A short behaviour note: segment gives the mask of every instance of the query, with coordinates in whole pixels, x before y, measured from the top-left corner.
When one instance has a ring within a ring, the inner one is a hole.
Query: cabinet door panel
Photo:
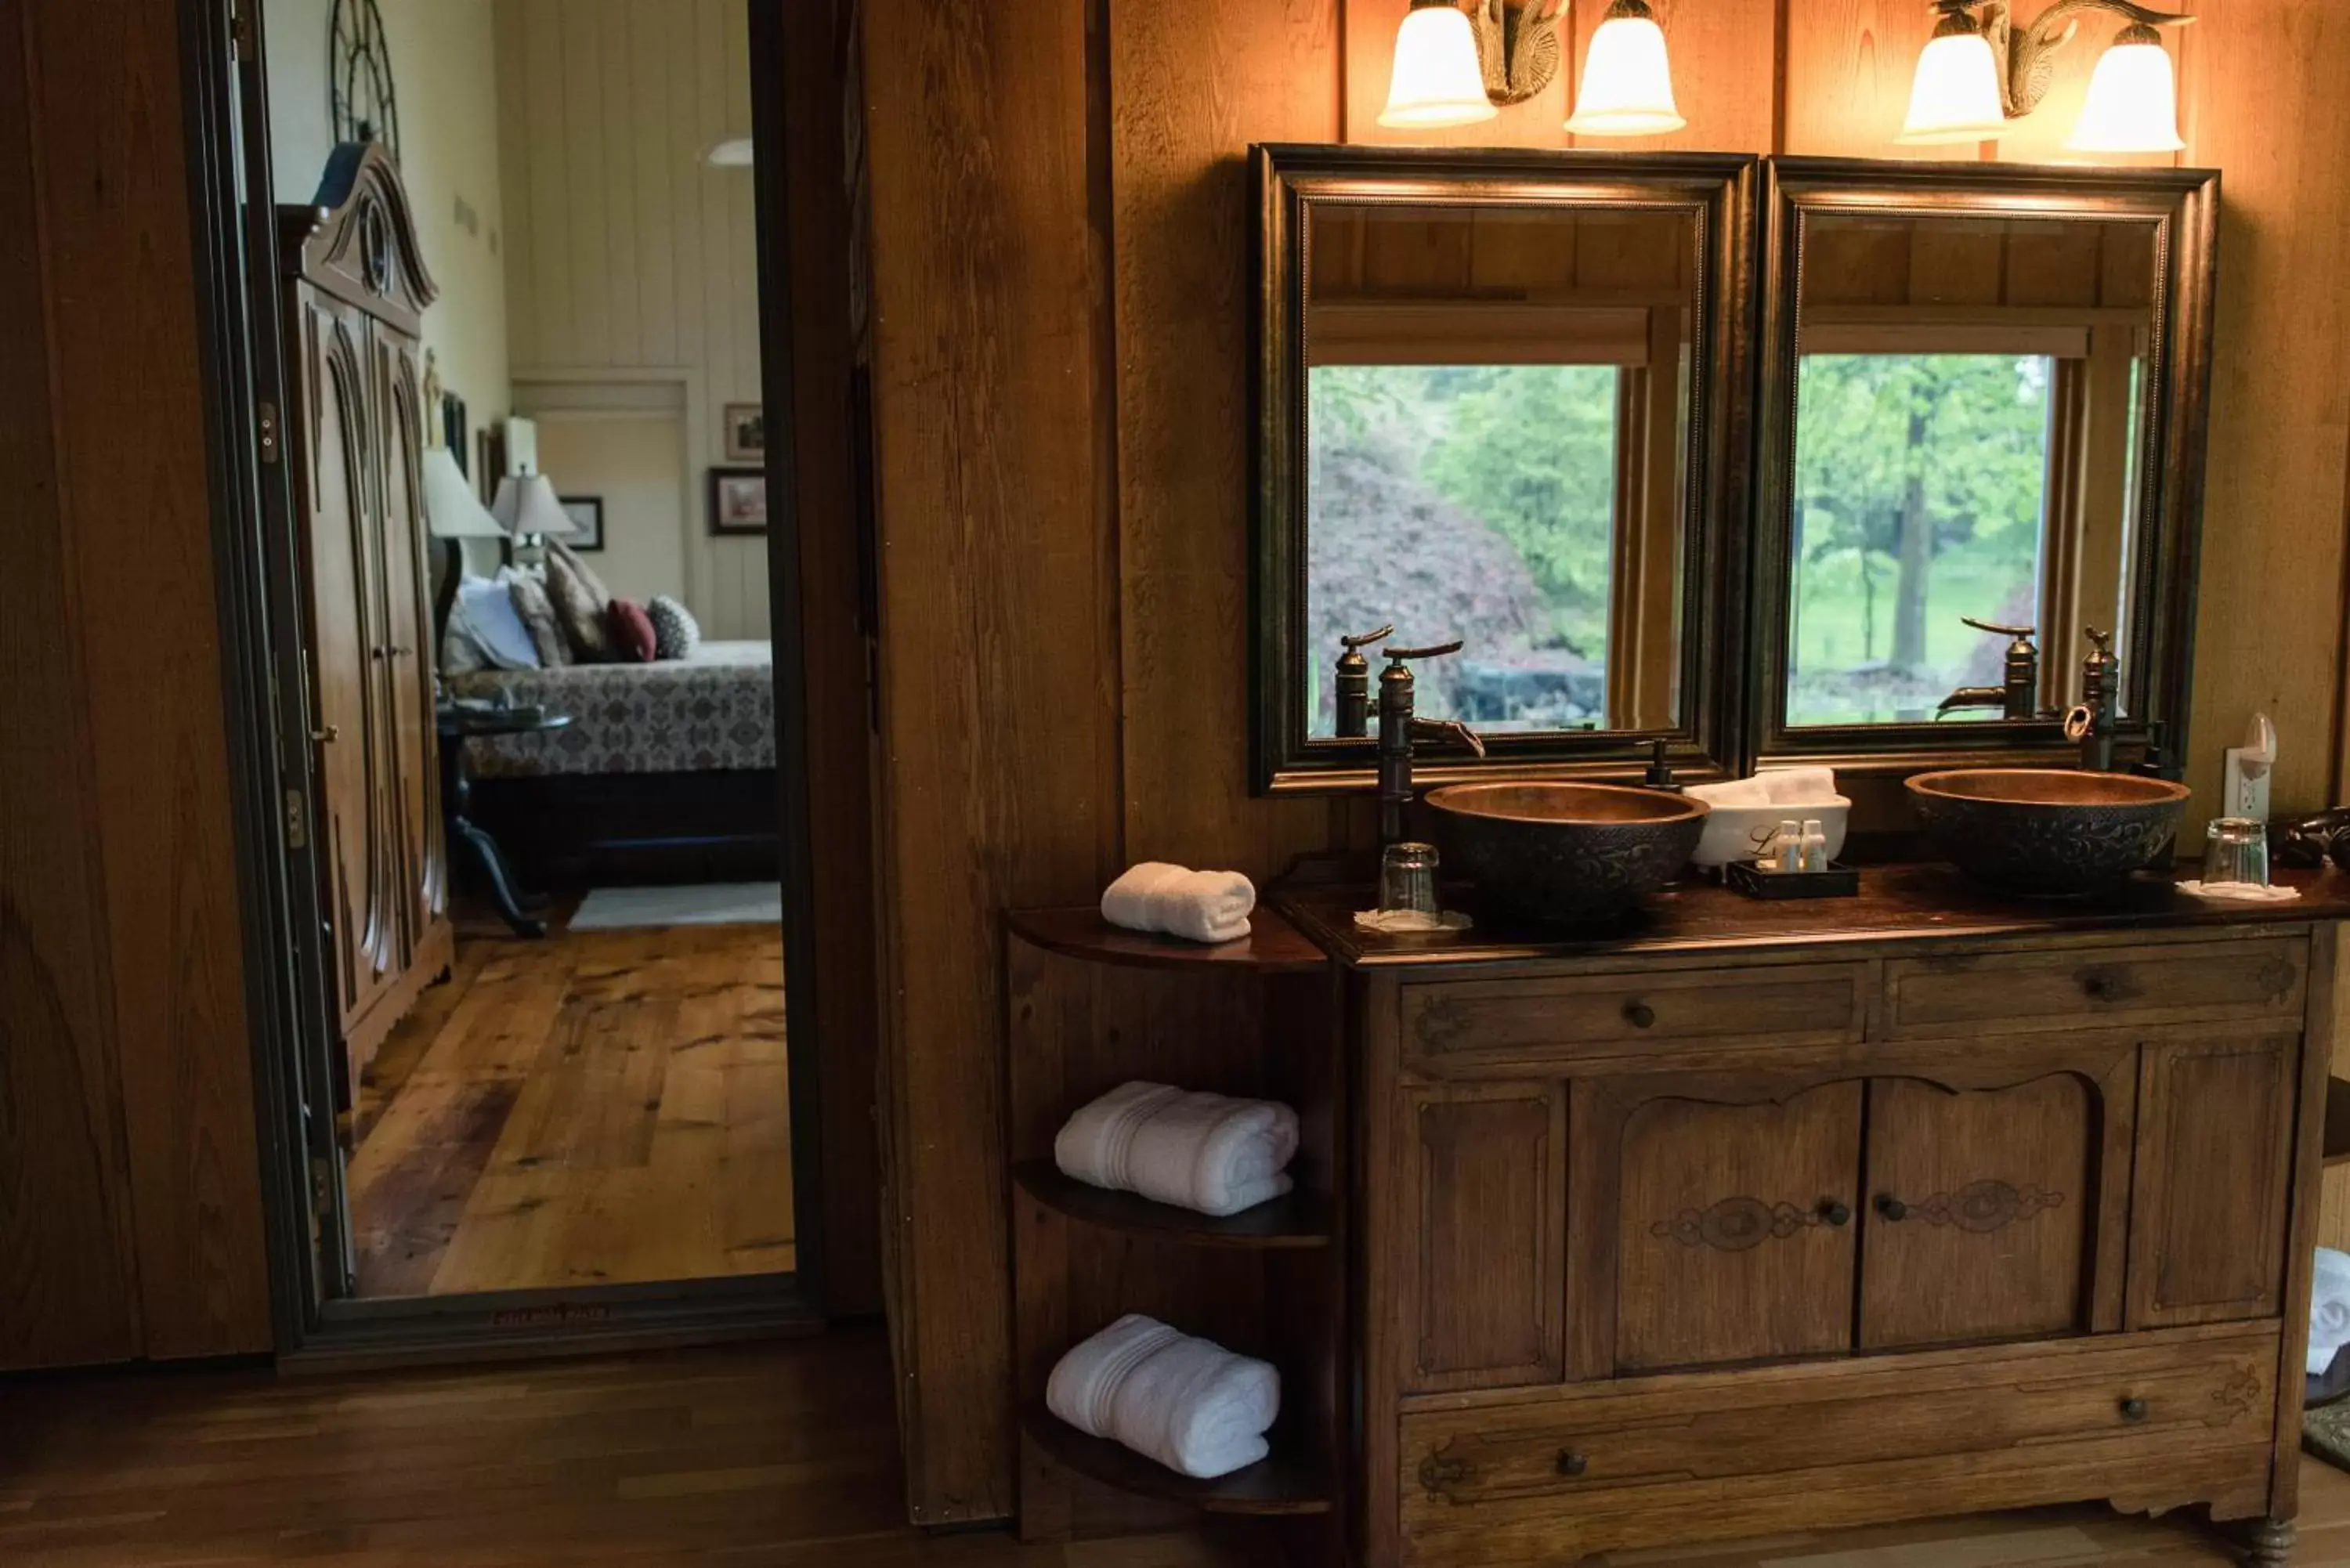
[[[1411,1387],[1428,1390],[1554,1382],[1561,1376],[1565,1224],[1565,1094],[1557,1084],[1410,1094],[1404,1102],[1418,1202],[1408,1239],[1412,1261],[1405,1277],[1414,1319]]]
[[[2135,1328],[2272,1316],[2281,1310],[2299,1040],[2293,1035],[2230,1036],[2147,1044],[2142,1053],[2139,1128],[2129,1257],[2128,1327]]]
[[[1651,1099],[1629,1112],[1623,1127],[1617,1211],[1617,1365],[1629,1370],[1834,1353],[1851,1349],[1856,1230],[1851,1220],[1859,1170],[1863,1085],[1849,1080],[1810,1088],[1781,1103],[1721,1105],[1670,1098]]]
[[[388,758],[393,771],[389,785],[400,839],[395,888],[406,948],[413,950],[445,906],[445,877],[434,734],[432,619],[421,493],[421,436],[417,369],[408,341],[378,330],[374,339],[384,458],[383,555],[384,637],[390,703],[385,719],[393,741]]]
[[[2094,1174],[2099,1106],[2091,1084],[2065,1072],[2002,1089],[1959,1093],[1916,1079],[1877,1079],[1869,1085],[1867,1205],[1863,1208],[1860,1345],[1867,1350],[2073,1333],[2085,1326],[2086,1287],[2093,1272],[2097,1201]]]

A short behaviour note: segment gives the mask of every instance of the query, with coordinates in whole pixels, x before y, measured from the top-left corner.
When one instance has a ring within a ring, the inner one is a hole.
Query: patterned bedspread
[[[450,677],[446,682],[452,696],[541,705],[576,719],[568,728],[542,733],[468,740],[468,759],[473,776],[484,779],[574,774],[645,774],[772,769],[775,764],[772,646],[764,641],[705,642],[691,659],[647,664],[578,665],[533,670],[492,670]]]

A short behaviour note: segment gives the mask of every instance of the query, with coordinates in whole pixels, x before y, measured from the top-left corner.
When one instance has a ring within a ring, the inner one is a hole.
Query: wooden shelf
[[[1015,911],[1007,916],[1011,932],[1031,944],[1062,955],[1110,965],[1174,969],[1196,968],[1279,973],[1307,972],[1324,968],[1329,961],[1323,950],[1305,937],[1280,911],[1261,903],[1251,917],[1252,935],[1235,941],[1210,946],[1165,936],[1130,931],[1108,925],[1096,907]]]
[[[1217,1480],[1202,1480],[1180,1475],[1115,1443],[1086,1435],[1060,1420],[1040,1403],[1023,1405],[1021,1417],[1024,1429],[1049,1456],[1067,1469],[1124,1492],[1193,1506],[1204,1511],[1253,1516],[1295,1516],[1328,1513],[1332,1508],[1330,1477],[1324,1468],[1297,1465],[1278,1452],[1253,1465]]]
[[[2328,1167],[2350,1161],[2350,1080],[2329,1077],[2323,1140],[2323,1162]]]
[[[1065,1176],[1051,1160],[1016,1161],[1012,1173],[1018,1185],[1037,1201],[1069,1219],[1097,1227],[1198,1246],[1251,1250],[1326,1248],[1333,1227],[1330,1204],[1323,1195],[1299,1190],[1228,1218],[1212,1217],[1159,1203],[1135,1195],[1096,1188]]]

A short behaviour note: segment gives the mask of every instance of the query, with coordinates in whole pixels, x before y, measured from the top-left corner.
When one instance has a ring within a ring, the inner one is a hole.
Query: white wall
[[[380,0],[400,112],[401,173],[416,219],[422,253],[441,295],[425,317],[423,342],[437,354],[445,389],[465,400],[475,430],[504,418],[511,406],[498,88],[493,12],[489,0]],[[310,201],[332,148],[328,57],[332,0],[267,0],[265,41],[270,82],[273,177],[278,202]]]
[[[639,535],[674,526],[674,539],[640,541],[647,560],[674,548],[683,566],[683,598],[712,638],[763,638],[770,633],[764,540],[711,538],[702,514],[708,468],[724,462],[723,407],[761,401],[754,189],[751,171],[709,169],[702,158],[718,140],[750,133],[748,24],[741,0],[494,0],[502,108],[503,187],[509,203],[507,268],[513,378],[532,387],[529,411],[549,420],[563,396],[536,392],[561,382],[574,397],[600,379],[611,389],[662,377],[682,386],[685,467],[673,512],[607,510],[608,553],[639,550]],[[541,467],[562,494],[596,493],[588,475],[567,472],[550,451]]]
[[[538,415],[541,466],[564,497],[594,496],[604,501],[606,548],[582,556],[616,597],[643,602],[661,593],[691,601],[686,593],[685,514],[686,425],[681,413],[547,413]]]

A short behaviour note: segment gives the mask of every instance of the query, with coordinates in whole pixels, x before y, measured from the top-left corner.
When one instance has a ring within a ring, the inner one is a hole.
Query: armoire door
[[[392,774],[388,783],[397,836],[393,894],[400,909],[403,966],[446,904],[446,867],[435,752],[432,627],[426,528],[421,504],[421,421],[419,373],[413,343],[380,327],[372,334],[382,446],[384,600],[382,631]]]
[[[382,787],[389,775],[381,661],[377,656],[382,593],[373,488],[375,421],[370,411],[366,318],[303,286],[296,290],[293,315],[300,343],[304,416],[312,423],[303,503],[307,508],[311,682],[319,794],[316,815],[324,846],[321,863],[340,1024],[346,1029],[365,1014],[398,971],[400,933],[391,878],[395,857],[391,813]]]
[[[1616,1368],[1630,1371],[1848,1352],[1852,1346],[1856,1186],[1860,1167],[1863,1085],[1846,1079],[1767,1098],[1759,1085],[1752,1103],[1723,1103],[1661,1096],[1630,1106],[1620,1125],[1616,1193]]]
[[[1916,1078],[1879,1078],[1869,1083],[1866,1199],[1862,1211],[1861,1346],[1874,1350],[2070,1334],[2088,1329],[2089,1287],[2095,1273],[2099,1206],[2097,1141],[2102,1120],[2096,1085],[2080,1074],[2056,1073],[2015,1085],[1958,1091]]]

